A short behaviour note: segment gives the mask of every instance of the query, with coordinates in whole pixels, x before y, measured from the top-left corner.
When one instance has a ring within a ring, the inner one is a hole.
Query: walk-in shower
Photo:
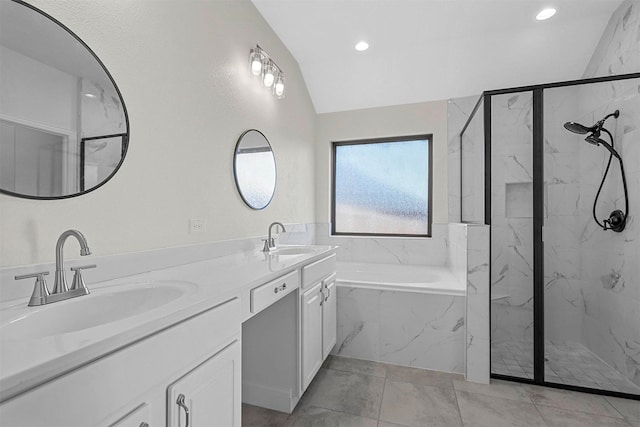
[[[461,217],[463,222],[491,224],[491,371],[493,377],[640,399],[640,223],[635,216],[640,210],[640,73],[484,92],[461,133]]]
[[[615,110],[613,113],[609,114],[592,126],[588,127],[574,122],[566,122],[564,125],[565,129],[580,135],[589,134],[584,140],[592,145],[599,146],[601,145],[609,151],[609,158],[599,187],[594,199],[592,212],[594,221],[604,230],[611,230],[615,232],[622,232],[626,224],[626,219],[629,214],[629,208],[627,184],[623,161],[620,155],[614,147],[614,139],[610,131],[604,127],[605,121],[611,117],[618,118],[620,114],[620,110]],[[625,210],[624,212],[619,209],[612,211],[608,218],[600,222],[596,215],[596,206],[610,168],[613,156],[619,161],[625,200]],[[600,138],[602,132],[606,133],[610,140],[610,144]]]

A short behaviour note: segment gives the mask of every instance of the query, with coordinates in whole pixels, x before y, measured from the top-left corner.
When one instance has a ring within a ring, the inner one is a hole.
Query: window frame
[[[383,237],[432,238],[433,198],[433,133],[428,134],[424,134],[401,136],[373,138],[352,140],[332,141],[331,202],[331,236],[358,236]],[[418,140],[428,140],[428,197],[427,220],[427,234],[407,234],[385,233],[338,232],[335,230],[336,218],[336,162],[337,146],[353,145],[398,142],[414,141]]]

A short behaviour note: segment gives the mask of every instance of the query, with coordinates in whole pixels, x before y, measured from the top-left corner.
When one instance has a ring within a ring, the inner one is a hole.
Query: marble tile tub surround
[[[640,402],[494,380],[490,385],[476,384],[464,381],[460,375],[444,373],[334,356],[330,356],[291,415],[246,405],[243,408],[243,427],[250,427],[377,427],[471,426],[494,427],[534,426],[555,427],[637,427],[640,423]]]
[[[263,245],[262,239],[266,238],[266,235],[257,237],[220,241],[154,250],[103,256],[93,256],[79,257],[74,251],[73,256],[65,256],[65,267],[67,271],[67,279],[70,283],[72,276],[69,267],[90,264],[97,264],[97,268],[84,271],[83,276],[90,289],[92,283],[114,279],[209,259],[232,255],[243,257],[249,252],[260,250]],[[31,280],[16,281],[13,276],[41,271],[49,271],[50,275],[45,277],[50,288],[52,286],[55,263],[51,262],[45,264],[29,265],[10,267],[0,269],[0,302],[30,297],[35,282]],[[276,234],[276,241],[282,244],[309,245],[315,243],[315,224],[284,224],[288,232]],[[51,255],[55,253],[55,240],[51,245]],[[91,235],[86,235],[90,248],[92,244]],[[75,244],[71,242],[68,246]]]
[[[338,286],[337,302],[338,324],[337,343],[333,350],[333,354],[361,359],[430,369],[448,372],[464,372],[465,297],[347,287]]]
[[[490,334],[490,287],[489,264],[490,227],[485,225],[467,225],[466,266],[466,281],[467,285],[465,329],[466,336],[465,349],[465,376],[466,380],[485,384],[489,384],[490,372],[490,355],[491,351]]]
[[[332,236],[329,223],[316,224],[316,240],[319,245],[339,246],[337,251],[338,261],[351,262],[367,262],[387,264],[405,264],[443,266],[447,265],[448,224],[432,224],[432,237],[428,238],[373,237],[361,236]]]

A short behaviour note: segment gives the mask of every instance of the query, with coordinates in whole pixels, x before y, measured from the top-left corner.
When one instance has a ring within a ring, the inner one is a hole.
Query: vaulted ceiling
[[[478,94],[487,90],[581,78],[613,11],[621,4],[621,0],[308,0],[251,0],[298,62],[317,113],[331,112],[445,99]],[[536,21],[535,15],[546,6],[557,8],[556,15],[545,21]],[[367,51],[359,52],[353,48],[359,40],[365,40],[371,45]]]

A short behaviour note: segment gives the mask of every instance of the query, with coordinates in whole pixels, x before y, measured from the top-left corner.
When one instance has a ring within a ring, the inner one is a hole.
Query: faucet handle
[[[74,276],[70,290],[83,289],[86,294],[90,293],[83,279],[82,274],[82,270],[95,268],[98,266],[95,264],[90,264],[92,265],[87,265],[75,267],[71,267],[70,270],[75,272]]]
[[[28,306],[35,306],[44,304],[46,301],[46,297],[50,295],[44,276],[49,274],[48,270],[40,272],[29,274],[15,276],[15,280],[20,280],[30,278],[36,278],[35,284]]]

